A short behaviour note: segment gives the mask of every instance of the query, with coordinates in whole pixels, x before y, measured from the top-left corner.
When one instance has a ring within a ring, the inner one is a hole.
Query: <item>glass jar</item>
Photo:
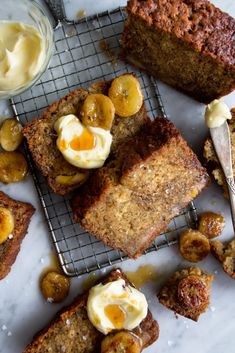
[[[24,24],[29,25],[36,28],[41,36],[43,45],[42,45],[44,52],[43,59],[40,67],[37,73],[31,79],[21,86],[15,89],[7,90],[0,90],[0,99],[4,99],[12,97],[20,94],[35,84],[40,78],[48,66],[53,52],[53,27],[51,22],[49,18],[46,14],[46,10],[35,1],[33,0],[1,0],[0,21],[22,22]]]

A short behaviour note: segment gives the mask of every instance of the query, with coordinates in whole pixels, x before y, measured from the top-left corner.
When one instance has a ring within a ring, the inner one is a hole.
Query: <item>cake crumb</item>
[[[70,37],[77,35],[76,34],[76,30],[73,28],[72,28],[68,30],[65,35],[67,38]]]
[[[53,303],[54,302],[53,298],[49,297],[47,299],[48,304],[49,303]]]
[[[13,239],[13,234],[10,234],[8,237],[8,239],[11,239],[9,240]]]
[[[76,18],[79,19],[85,17],[86,17],[86,11],[84,10],[79,10],[76,15]]]

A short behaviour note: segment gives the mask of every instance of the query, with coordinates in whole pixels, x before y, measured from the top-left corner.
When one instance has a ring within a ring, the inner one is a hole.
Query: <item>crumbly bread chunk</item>
[[[235,20],[206,0],[129,0],[127,7],[128,18],[126,22],[122,39],[122,55],[127,61],[136,66],[147,71],[161,80],[202,102],[209,103],[214,99],[226,95],[235,88],[235,41],[234,37],[235,25]]]
[[[213,280],[213,275],[208,274],[204,271],[198,267],[191,267],[177,272],[170,277],[162,288],[157,296],[159,300],[159,302],[176,313],[186,317],[195,321],[198,321],[199,316],[206,311],[210,302],[210,291],[211,283]]]
[[[44,353],[48,352],[59,353],[63,352],[74,353],[96,353],[100,351],[100,345],[104,335],[98,331],[95,328],[88,319],[86,307],[88,292],[85,293],[85,294],[78,296],[72,304],[58,313],[49,326],[36,335],[33,341],[28,345],[24,351],[24,353]],[[159,337],[159,327],[157,321],[153,319],[149,310],[147,316],[139,326],[132,331],[141,338],[144,348],[152,344]],[[110,282],[122,278],[129,284],[130,283],[120,269],[115,269],[101,282],[104,283]]]
[[[212,174],[218,184],[219,185],[223,187],[225,196],[228,197],[228,192],[227,185],[224,174],[222,170],[214,149],[212,140],[209,137],[205,142],[203,151],[203,155],[206,161],[206,165],[208,170],[211,171]],[[227,120],[230,131],[231,141],[232,155],[232,159],[233,173],[235,178],[235,108],[234,108],[232,109],[231,110],[232,118],[231,120]]]
[[[23,134],[26,138],[30,152],[38,168],[46,178],[51,189],[57,194],[64,195],[79,187],[86,179],[73,185],[61,185],[55,178],[60,175],[72,176],[80,172],[85,173],[88,177],[89,171],[78,168],[68,163],[60,152],[56,145],[57,134],[54,130],[54,124],[57,119],[63,115],[74,114],[78,116],[84,101],[89,93],[100,93],[107,94],[112,81],[108,82],[98,82],[92,85],[89,90],[78,89],[69,93],[68,95],[48,107],[41,117],[34,120],[23,128]],[[139,112],[132,117],[122,118],[116,115],[115,116],[111,132],[113,135],[113,141],[111,149],[111,153],[115,152],[117,145],[128,137],[136,133],[143,124],[149,120],[147,116],[144,103]]]
[[[222,243],[221,241],[215,240],[216,241],[211,241],[211,252],[222,264],[224,270],[231,278],[235,279],[235,240],[230,241],[232,242]]]
[[[12,264],[13,265],[20,250],[21,245],[22,241],[25,236],[27,232],[28,226],[32,216],[35,211],[34,207],[31,204],[19,201],[14,200],[1,191],[0,192],[0,206],[8,209],[12,212],[14,219],[14,228],[12,234],[12,238],[7,240],[0,245],[0,280],[7,276],[11,269]]]
[[[172,218],[180,213],[183,208],[200,193],[203,188],[208,184],[209,178],[205,170],[201,165],[196,156],[188,146],[173,123],[163,118],[157,118],[152,122],[147,123],[135,137],[129,139],[129,141],[119,146],[116,158],[93,174],[88,181],[78,192],[71,203],[75,221],[79,222],[81,226],[106,244],[115,249],[119,249],[132,258],[138,257],[149,245],[167,226]]]

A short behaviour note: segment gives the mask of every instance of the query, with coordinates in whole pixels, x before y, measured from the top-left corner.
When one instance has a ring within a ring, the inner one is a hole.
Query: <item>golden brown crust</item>
[[[198,267],[191,267],[178,272],[177,272],[170,277],[162,288],[157,296],[159,300],[159,302],[176,313],[186,317],[195,321],[197,321],[200,315],[205,312],[210,302],[210,289],[211,283],[213,279],[213,275],[209,275]]]
[[[234,41],[235,20],[230,16],[222,11],[207,0],[189,0],[185,1],[179,0],[129,0],[127,10],[130,14],[139,18],[146,23],[146,25],[154,27],[156,29],[161,29],[190,45],[197,51],[216,59],[222,63],[235,66],[235,49],[233,45]]]
[[[217,240],[215,241],[211,241],[211,252],[222,264],[224,271],[233,279],[235,279],[235,239],[230,242],[223,243]]]
[[[67,194],[80,186],[84,182],[80,182],[73,185],[63,185],[57,182],[56,177],[59,175],[74,175],[79,172],[88,173],[90,171],[75,167],[67,162],[63,157],[56,145],[57,136],[54,130],[54,123],[61,116],[69,114],[74,114],[78,116],[82,105],[85,99],[89,93],[100,93],[107,94],[110,85],[112,81],[106,82],[97,82],[90,87],[89,90],[78,89],[73,91],[48,107],[41,117],[34,120],[23,128],[23,134],[27,140],[28,146],[34,161],[42,173],[46,178],[49,185],[53,192],[63,195]],[[149,120],[147,116],[144,104],[139,112],[133,116],[125,119],[115,116],[111,132],[113,135],[113,141],[111,149],[112,154],[116,149],[118,144],[128,137],[133,135],[139,130],[141,126]]]
[[[145,125],[138,134],[119,147],[117,152],[116,159],[94,173],[85,185],[79,191],[71,203],[75,221],[79,222],[81,226],[108,245],[116,249],[120,249],[133,258],[139,257],[148,246],[167,226],[172,218],[180,212],[209,182],[208,176],[195,155],[189,148],[174,125],[165,118],[157,118],[152,122]]]
[[[35,211],[34,207],[31,204],[19,201],[14,200],[1,191],[0,192],[0,207],[5,207],[9,209],[12,213],[14,217],[15,224],[14,229],[12,233],[13,239],[8,239],[0,245],[0,279],[3,279],[10,271],[11,267],[15,261],[16,258],[20,250],[21,243],[27,232],[28,226],[32,216]]]
[[[235,48],[234,41],[235,19],[223,12],[208,1],[204,0],[129,0],[127,8],[128,16],[122,38],[122,44],[123,50],[121,56],[135,66],[145,70],[158,78],[202,102],[208,103],[214,99],[226,95],[235,88]]]
[[[45,351],[51,346],[53,353],[60,353],[62,345],[66,351],[73,348],[82,353],[97,353],[99,350],[101,341],[104,336],[93,327],[88,318],[86,311],[86,306],[88,291],[85,293],[77,297],[71,305],[63,309],[58,313],[53,321],[43,330],[37,334],[32,342],[28,345],[24,351],[24,353],[40,353]],[[153,319],[151,314],[149,311],[147,317],[141,322],[140,327],[132,331],[142,339],[143,347],[146,347],[153,343],[159,336],[159,327],[157,321]],[[102,283],[110,282],[122,278],[128,283],[130,284],[125,275],[120,269],[112,270],[109,275],[102,280]],[[80,327],[76,321],[74,326],[73,324],[74,317],[78,318],[81,316],[81,321],[79,321]],[[67,329],[70,324],[74,332],[73,337],[69,336],[71,332]],[[82,342],[82,336],[85,335],[86,339]],[[66,335],[62,337],[63,333]]]

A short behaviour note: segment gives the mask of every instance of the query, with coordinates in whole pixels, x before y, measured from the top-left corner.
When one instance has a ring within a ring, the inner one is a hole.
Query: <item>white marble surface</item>
[[[235,282],[225,275],[216,260],[210,256],[198,265],[215,274],[215,280],[212,287],[211,304],[210,309],[195,323],[182,317],[176,319],[172,312],[166,309],[158,303],[155,293],[167,275],[186,264],[179,256],[176,247],[171,247],[143,257],[135,261],[127,261],[120,266],[124,269],[136,269],[141,263],[154,264],[157,270],[159,280],[155,283],[150,283],[143,289],[149,300],[149,304],[154,316],[158,320],[160,327],[160,337],[158,341],[145,351],[148,353],[163,352],[186,353],[190,352],[217,353],[234,353],[235,339],[234,331],[235,313],[235,305],[234,298]],[[50,262],[52,247],[48,231],[30,175],[25,182],[6,186],[0,185],[0,189],[6,192],[13,197],[30,202],[37,208],[29,228],[29,232],[22,244],[22,248],[16,262],[8,276],[0,282],[0,353],[20,353],[36,331],[40,329],[52,318],[54,313],[64,304],[58,305],[46,303],[41,297],[38,286],[38,280],[42,271]],[[199,104],[161,83],[161,90],[169,117],[179,126],[183,134],[195,151],[200,153],[203,141],[208,132],[205,127],[203,119],[203,105]],[[213,183],[212,186],[197,199],[197,206],[199,210],[216,210],[224,214],[226,218],[226,229],[223,235],[224,239],[231,238],[233,234],[228,203],[223,197],[221,190]],[[88,14],[125,3],[125,1],[97,1],[95,5],[93,0],[80,1],[76,0],[65,1],[68,16],[82,9],[86,10]],[[235,4],[233,0],[213,0],[215,4],[227,11],[235,17]],[[75,295],[81,292],[81,284],[86,276],[72,280],[72,285],[69,297],[66,301],[67,305]],[[0,116],[9,116],[6,103],[0,101]],[[234,106],[235,92],[224,99],[230,107]]]

